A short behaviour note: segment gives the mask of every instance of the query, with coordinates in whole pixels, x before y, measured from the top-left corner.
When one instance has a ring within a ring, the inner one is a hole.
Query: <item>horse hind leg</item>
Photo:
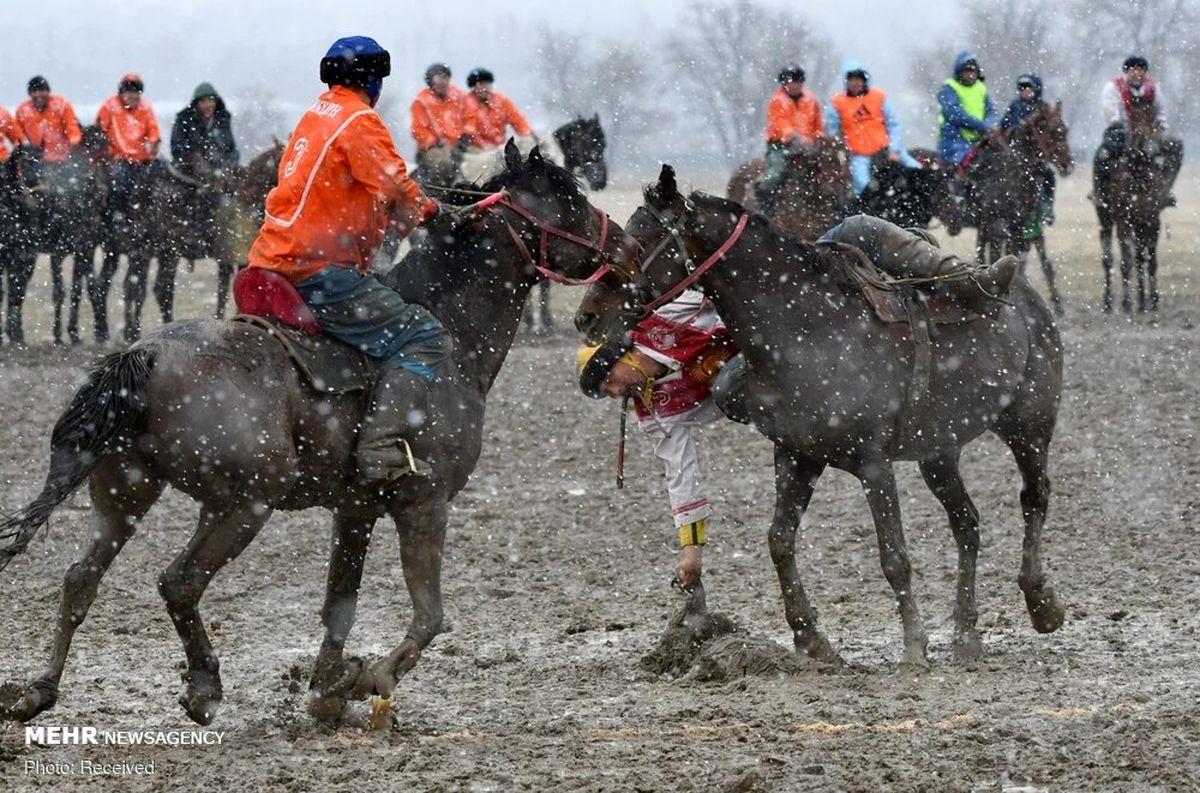
[[[1102,219],[1100,232],[1101,260],[1104,277],[1104,288],[1103,309],[1104,313],[1111,313],[1113,306],[1112,275],[1113,267],[1112,236],[1113,236],[1112,225]]]
[[[1039,236],[1035,241],[1036,248],[1055,314],[1062,317],[1065,313],[1064,302],[1056,285],[1056,278],[1053,263],[1048,254],[1044,236]]]
[[[308,710],[313,717],[325,723],[336,724],[341,722],[345,714],[346,696],[359,680],[363,671],[361,661],[354,659],[348,663],[343,658],[345,642],[354,622],[364,563],[375,519],[335,515],[325,599],[321,614],[325,635],[311,676]]]
[[[79,344],[81,340],[79,332],[79,318],[82,299],[84,291],[88,289],[92,274],[92,267],[93,263],[90,255],[78,252],[73,254],[69,310],[67,328],[68,337],[72,344]]]
[[[93,513],[87,543],[79,560],[70,567],[65,575],[58,618],[49,661],[43,673],[28,685],[17,702],[7,706],[0,704],[0,717],[26,721],[53,706],[58,699],[58,689],[74,633],[84,621],[96,595],[101,578],[137,528],[138,523],[162,492],[163,484],[144,467],[128,459],[115,458],[103,464],[93,473],[90,484]]]
[[[50,264],[52,279],[53,325],[53,342],[57,345],[62,345],[62,320],[63,306],[66,296],[66,291],[64,287],[63,274],[65,267],[65,257],[61,257],[52,252],[50,256]]]
[[[158,254],[158,265],[154,288],[154,293],[163,324],[173,322],[173,308],[177,269],[179,260],[177,256],[166,254]]]
[[[183,675],[184,688],[178,700],[190,718],[202,725],[208,725],[215,716],[223,694],[218,661],[198,609],[199,602],[210,581],[223,566],[237,557],[255,538],[272,511],[266,504],[243,497],[235,497],[218,505],[204,504],[198,527],[188,545],[160,576],[158,587],[187,654],[187,670]]]
[[[977,626],[978,613],[976,603],[976,569],[979,544],[979,514],[966,489],[960,473],[958,454],[949,455],[919,462],[920,469],[927,485],[946,511],[958,551],[958,572],[954,615],[955,623],[954,647],[959,660],[972,661],[982,657],[982,645]]]
[[[235,269],[235,264],[224,257],[217,259],[218,282],[217,291],[217,302],[215,312],[215,318],[224,319],[231,282]]]
[[[23,329],[23,305],[36,262],[36,251],[20,251],[7,267],[8,284],[8,303],[5,320],[7,334],[11,342],[16,345],[25,345],[25,339]]]

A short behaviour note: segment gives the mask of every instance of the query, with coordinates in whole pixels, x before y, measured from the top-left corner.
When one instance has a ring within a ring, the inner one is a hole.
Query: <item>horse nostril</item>
[[[578,331],[582,333],[588,333],[596,321],[597,317],[594,313],[588,312],[581,312],[577,314],[575,324]]]

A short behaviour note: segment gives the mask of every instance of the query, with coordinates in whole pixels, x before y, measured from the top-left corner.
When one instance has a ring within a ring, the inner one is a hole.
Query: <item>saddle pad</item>
[[[374,366],[366,355],[343,343],[323,334],[310,335],[301,330],[289,327],[275,320],[253,315],[239,314],[232,319],[254,325],[265,330],[278,340],[316,393],[335,395],[371,390],[375,377]]]

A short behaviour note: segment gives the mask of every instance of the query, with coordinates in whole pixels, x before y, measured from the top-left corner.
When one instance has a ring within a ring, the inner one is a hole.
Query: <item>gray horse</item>
[[[177,322],[158,328],[127,350],[102,359],[61,416],[52,433],[50,467],[42,493],[18,515],[0,525],[0,569],[22,551],[56,506],[88,479],[94,513],[81,558],[67,571],[51,657],[45,672],[0,707],[0,716],[25,721],[54,705],[72,636],[87,614],[102,576],[167,484],[183,491],[202,505],[196,533],[159,579],[159,588],[188,655],[181,704],[195,722],[209,724],[223,695],[218,661],[197,606],[212,577],[250,544],[273,511],[323,507],[333,511],[333,549],[322,616],[326,634],[311,679],[310,713],[331,722],[341,719],[348,696],[389,695],[442,626],[441,560],[449,500],[464,487],[480,455],[486,397],[518,330],[523,302],[538,277],[527,256],[548,235],[540,265],[570,276],[597,269],[598,261],[624,255],[633,243],[614,227],[604,240],[605,216],[588,204],[572,175],[532,153],[526,163],[510,145],[507,171],[487,186],[507,191],[509,203],[492,208],[469,227],[435,223],[427,243],[390,274],[390,284],[408,301],[424,303],[456,337],[453,371],[432,387],[425,423],[412,451],[434,467],[433,479],[407,480],[386,495],[363,489],[355,480],[353,450],[365,404],[359,395],[322,396],[311,391],[278,341],[251,324],[213,320]],[[403,570],[414,612],[405,639],[386,657],[368,666],[342,654],[354,618],[363,562],[373,525],[385,513],[394,519],[399,532]]]
[[[927,635],[913,595],[893,466],[895,460],[917,460],[926,482],[948,514],[959,555],[955,616],[955,649],[969,660],[982,654],[974,595],[979,516],[959,473],[960,449],[988,429],[997,434],[1012,450],[1024,480],[1021,499],[1026,526],[1020,582],[1034,627],[1042,633],[1057,630],[1065,615],[1041,566],[1040,539],[1051,491],[1045,468],[1061,390],[1062,353],[1058,334],[1047,306],[1023,278],[1015,283],[1005,304],[970,323],[939,325],[932,337],[927,389],[913,390],[914,360],[920,355],[911,334],[877,321],[856,285],[837,276],[836,254],[787,238],[760,216],[747,217],[740,204],[701,194],[681,195],[668,165],[625,228],[652,255],[644,264],[644,275],[660,291],[680,282],[698,261],[710,265],[695,282],[713,301],[745,358],[744,407],[757,429],[775,444],[776,503],[769,544],[797,649],[821,661],[842,663],[818,626],[797,571],[794,545],[800,518],[826,465],[845,470],[860,479],[873,515],[884,574],[895,592],[903,625],[905,663],[925,665]],[[576,317],[576,325],[593,343],[620,340],[649,297],[643,288],[606,275],[587,295]]]

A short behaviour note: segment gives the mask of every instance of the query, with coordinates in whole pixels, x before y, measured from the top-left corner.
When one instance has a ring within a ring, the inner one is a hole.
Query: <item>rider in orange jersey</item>
[[[43,76],[35,76],[28,81],[28,98],[16,110],[16,121],[26,139],[31,143],[42,148],[46,163],[55,163],[65,160],[73,148],[82,142],[82,131],[73,108],[66,99],[51,94],[48,81]]]
[[[440,208],[410,177],[384,123],[373,108],[379,99],[384,78],[390,74],[390,54],[371,38],[358,36],[336,40],[320,63],[320,77],[329,87],[303,115],[291,136],[279,167],[279,183],[267,196],[265,221],[249,255],[250,266],[278,271],[292,281],[324,332],[381,361],[372,410],[359,432],[356,454],[360,478],[369,485],[385,487],[401,476],[428,473],[428,465],[414,459],[407,442],[423,423],[423,406],[431,383],[446,369],[452,350],[452,337],[423,306],[408,303],[369,272],[371,258],[389,221],[389,207],[407,228],[434,217]]]
[[[777,77],[780,87],[770,99],[767,109],[765,172],[755,188],[761,211],[769,216],[785,175],[789,155],[806,148],[818,137],[823,136],[822,112],[816,96],[804,86],[805,72],[799,65],[793,65],[783,68]]]
[[[451,71],[444,63],[434,63],[425,70],[426,86],[411,103],[411,134],[417,145],[416,161],[422,183],[448,186],[455,183],[461,154],[463,128],[463,93],[450,83]]]
[[[532,132],[528,122],[509,97],[492,89],[494,74],[485,68],[475,68],[468,74],[467,84],[470,89],[463,98],[463,135],[471,146],[477,148],[490,148],[502,146],[506,141],[510,127],[517,136],[530,136]]]
[[[6,161],[12,151],[7,142],[11,142],[13,146],[17,146],[25,142],[22,132],[12,116],[6,108],[0,106],[0,162]]]

